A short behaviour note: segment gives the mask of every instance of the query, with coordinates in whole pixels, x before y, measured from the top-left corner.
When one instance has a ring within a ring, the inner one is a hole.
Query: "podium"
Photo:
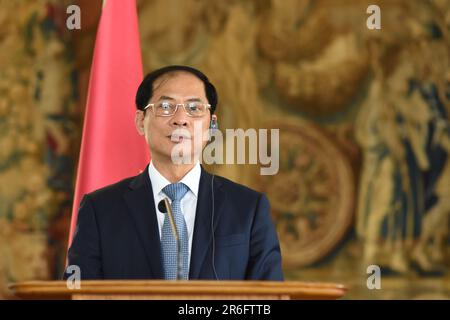
[[[250,299],[254,300],[303,299],[337,299],[343,297],[347,289],[341,284],[292,281],[279,282],[273,281],[205,281],[201,280],[181,281],[147,280],[116,280],[112,281],[106,280],[101,281],[95,280],[82,280],[79,289],[69,289],[65,281],[30,281],[13,284],[9,286],[15,296],[21,299],[58,299],[91,300],[117,299],[130,300],[149,300],[153,299],[162,300],[207,300],[222,299],[231,300],[235,299],[244,300]]]

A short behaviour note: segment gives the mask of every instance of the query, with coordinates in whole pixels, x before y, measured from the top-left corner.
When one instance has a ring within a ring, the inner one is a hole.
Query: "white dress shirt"
[[[201,168],[198,161],[194,166],[179,182],[183,183],[190,189],[181,200],[181,209],[186,223],[188,234],[188,243],[189,245],[188,250],[188,266],[190,266],[191,251],[192,245],[194,225],[195,220],[198,195],[199,184],[201,173]],[[159,230],[160,240],[162,233],[162,228],[164,221],[166,215],[158,210],[158,203],[166,197],[169,198],[162,190],[163,188],[171,183],[156,169],[151,161],[148,168],[148,171],[152,187]],[[168,202],[171,202],[170,197]]]

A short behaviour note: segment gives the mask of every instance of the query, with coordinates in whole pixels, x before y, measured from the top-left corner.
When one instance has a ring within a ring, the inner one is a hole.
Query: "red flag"
[[[69,239],[70,246],[76,224],[78,208],[83,195],[92,191],[130,176],[136,175],[144,169],[150,158],[149,152],[144,138],[138,135],[134,122],[135,108],[134,102],[136,91],[143,77],[137,13],[135,0],[120,1],[116,0],[108,0],[104,3],[98,28],[91,71],[80,154],[76,182]]]

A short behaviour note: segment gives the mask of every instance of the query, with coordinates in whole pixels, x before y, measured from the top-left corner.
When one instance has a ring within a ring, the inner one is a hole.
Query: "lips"
[[[185,140],[189,140],[192,138],[186,135],[180,134],[173,134],[171,135],[166,136],[173,142],[179,143],[184,141]]]

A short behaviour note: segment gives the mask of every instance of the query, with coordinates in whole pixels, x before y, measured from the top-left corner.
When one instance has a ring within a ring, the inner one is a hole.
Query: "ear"
[[[145,132],[144,127],[144,123],[145,115],[143,111],[139,110],[137,110],[135,114],[135,125],[139,135],[144,136]]]

